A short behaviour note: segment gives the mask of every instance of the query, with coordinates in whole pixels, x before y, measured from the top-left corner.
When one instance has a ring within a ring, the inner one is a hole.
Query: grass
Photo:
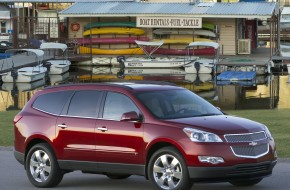
[[[14,110],[16,111],[4,111],[6,112],[1,111],[0,114],[0,146],[13,146],[14,136],[13,120],[15,115],[20,111],[18,110]]]
[[[264,124],[268,127],[272,134],[275,140],[277,147],[278,156],[281,158],[290,158],[290,151],[288,150],[290,146],[290,109],[276,109],[274,110],[249,110],[229,111],[225,111],[230,114],[243,117],[257,121]],[[20,111],[8,111],[4,112],[0,112],[0,146],[13,146],[13,117]]]
[[[239,116],[253,120],[257,121],[266,125],[269,129],[276,142],[278,157],[283,158],[290,158],[290,153],[289,149],[290,145],[290,109],[279,109],[275,110],[249,110],[231,111],[227,111],[228,114]]]

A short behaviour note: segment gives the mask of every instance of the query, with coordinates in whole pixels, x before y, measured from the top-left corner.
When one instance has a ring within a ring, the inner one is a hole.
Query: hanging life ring
[[[76,32],[79,31],[80,27],[80,24],[76,22],[72,23],[71,23],[70,27],[72,31]]]

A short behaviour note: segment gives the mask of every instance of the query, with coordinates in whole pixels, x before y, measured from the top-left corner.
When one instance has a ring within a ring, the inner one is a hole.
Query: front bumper
[[[220,166],[212,167],[188,167],[189,175],[192,180],[196,182],[223,182],[235,180],[244,179],[242,180],[249,179],[262,178],[268,176],[272,174],[272,171],[277,162],[277,160],[273,161],[269,161],[257,163],[247,164],[240,164],[232,166],[218,167]]]

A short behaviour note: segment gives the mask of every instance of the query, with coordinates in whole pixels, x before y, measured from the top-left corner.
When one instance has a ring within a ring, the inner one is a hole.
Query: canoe
[[[190,55],[213,55],[215,52],[214,48],[205,48],[195,49],[194,52],[191,48],[190,50],[184,49],[174,49],[158,48],[154,53],[154,54],[167,55],[181,55],[183,56],[188,54],[188,50]],[[117,49],[106,49],[92,48],[92,54],[97,55],[140,55],[144,54],[143,50],[140,48]],[[80,54],[90,54],[90,49],[89,47],[79,46]]]
[[[216,25],[211,23],[203,23],[202,26],[203,29],[214,30],[216,29]]]
[[[92,54],[110,55],[137,55],[144,54],[143,50],[140,48],[136,48],[118,49],[106,49],[92,48]],[[80,54],[90,54],[91,51],[89,47],[80,46],[79,48]]]
[[[94,28],[87,30],[86,29],[83,33],[83,36],[96,35],[109,34],[113,34],[136,35],[141,35],[145,34],[145,31],[142,29],[137,28],[133,28],[115,27],[106,27],[104,28]]]
[[[200,29],[173,29],[167,28],[163,28],[161,29],[157,29],[153,31],[154,34],[161,35],[192,35],[196,35],[212,37],[216,37],[216,34],[213,32],[208,30]]]
[[[163,44],[188,44],[194,41],[197,42],[212,42],[214,41],[209,39],[203,38],[182,38],[178,39],[178,38],[176,39],[158,39],[158,41],[162,40],[163,42]]]
[[[88,30],[92,28],[103,27],[136,27],[136,22],[91,22],[93,23],[89,23],[83,28],[86,30]]]
[[[131,43],[135,43],[135,40],[149,41],[149,38],[147,37],[121,37],[119,38],[80,38],[76,39],[78,43],[83,45],[88,44],[118,44]]]

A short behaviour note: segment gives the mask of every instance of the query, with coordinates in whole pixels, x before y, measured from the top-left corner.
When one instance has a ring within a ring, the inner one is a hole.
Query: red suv
[[[275,143],[269,131],[265,125],[246,119],[227,115],[189,90],[177,86],[166,84],[145,84],[130,82],[120,83],[79,84],[51,87],[38,91],[14,119],[15,131],[15,157],[20,163],[24,164],[28,178],[32,184],[38,187],[50,187],[58,185],[62,179],[64,174],[78,169],[85,173],[104,174],[113,179],[122,179],[127,178],[131,175],[141,175],[150,180],[156,189],[167,190],[167,189],[182,190],[190,189],[194,182],[222,182],[226,181],[238,186],[249,186],[257,184],[265,177],[270,175],[277,161]]]

